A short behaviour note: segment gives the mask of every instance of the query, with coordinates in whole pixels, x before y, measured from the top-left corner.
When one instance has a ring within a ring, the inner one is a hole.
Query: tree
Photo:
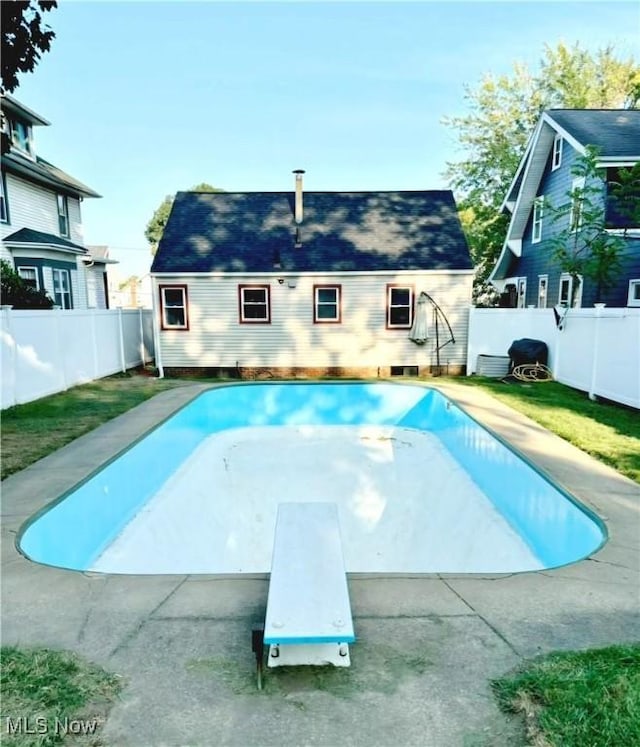
[[[459,161],[447,164],[446,176],[456,195],[476,271],[473,300],[481,304],[490,304],[498,295],[486,282],[503,246],[509,219],[499,211],[523,155],[529,138],[542,112],[549,108],[635,108],[640,100],[640,66],[632,59],[617,59],[612,46],[593,54],[581,48],[579,44],[569,47],[561,43],[554,49],[547,46],[537,72],[533,73],[524,65],[516,64],[511,74],[497,77],[487,74],[476,88],[466,87],[464,97],[470,112],[463,116],[445,118],[444,124],[453,129],[466,155]]]
[[[155,211],[152,217],[147,224],[145,231],[145,235],[151,247],[151,254],[155,255],[157,248],[170,214],[175,195],[167,195]],[[207,183],[201,183],[191,188],[189,191],[196,192],[211,192],[220,193],[225,191],[212,186]]]
[[[621,236],[607,232],[604,186],[601,173],[597,166],[597,150],[588,146],[585,155],[578,158],[571,170],[578,186],[568,192],[566,201],[558,207],[545,199],[545,205],[551,212],[554,222],[561,222],[562,228],[552,240],[553,257],[558,263],[562,272],[569,274],[572,279],[572,295],[569,306],[574,306],[583,277],[596,282],[596,302],[601,302],[603,291],[615,284],[621,269],[621,255],[626,245]]]
[[[26,283],[8,262],[4,260],[0,260],[0,300],[3,305],[10,305],[17,309],[51,309],[53,305],[52,299],[43,291],[34,289]]]
[[[32,72],[42,54],[48,51],[55,34],[48,25],[44,24],[42,14],[57,7],[57,0],[30,0],[13,2],[0,2],[2,44],[1,75],[1,94],[14,91],[18,85],[18,73]],[[11,141],[3,126],[1,147],[2,153],[6,153],[10,147]]]

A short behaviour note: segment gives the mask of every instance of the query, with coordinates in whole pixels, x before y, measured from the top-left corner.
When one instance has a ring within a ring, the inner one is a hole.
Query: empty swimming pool
[[[588,556],[605,541],[601,523],[438,391],[420,385],[395,383],[245,383],[221,386],[205,392],[28,524],[18,540],[21,551],[34,561],[71,569],[130,574],[267,573],[270,568],[277,505],[289,501],[332,501],[338,505],[346,570],[353,573],[508,573],[561,566]]]

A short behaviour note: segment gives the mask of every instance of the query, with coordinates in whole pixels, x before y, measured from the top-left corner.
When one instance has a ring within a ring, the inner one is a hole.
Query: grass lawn
[[[3,410],[0,436],[2,460],[1,479],[24,468],[82,435],[160,392],[179,385],[184,382],[172,380],[162,380],[142,376],[125,374],[102,379],[29,403]]]
[[[502,710],[520,714],[525,718],[528,741],[533,745],[561,747],[620,747],[640,744],[640,645],[630,646],[614,646],[602,649],[551,654],[527,663],[515,674],[491,682]]]
[[[454,379],[455,383],[478,387],[485,390],[506,404],[537,422],[597,459],[607,464],[633,480],[640,483],[640,415],[637,410],[607,402],[589,400],[586,394],[572,389],[556,382],[542,382],[527,384],[507,384],[495,379],[472,376]]]
[[[73,654],[43,649],[19,649],[12,647],[2,647],[0,654],[1,662],[0,688],[1,692],[0,740],[3,745],[18,747],[45,747],[66,743],[65,734],[85,736],[72,739],[74,744],[100,745],[99,732],[111,704],[120,691],[121,685],[119,678]]]

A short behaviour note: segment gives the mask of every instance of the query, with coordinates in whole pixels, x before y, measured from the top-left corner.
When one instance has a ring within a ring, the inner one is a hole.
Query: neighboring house
[[[429,373],[437,361],[451,373],[465,371],[466,341],[473,272],[467,245],[451,191],[379,192],[303,192],[301,172],[296,172],[296,192],[212,193],[178,192],[151,268],[157,329],[157,363],[165,372],[201,369],[235,375],[377,375]],[[409,339],[418,309],[428,327],[427,340],[421,346]],[[435,325],[435,305],[420,295],[424,291],[441,309]],[[456,341],[449,341],[447,322]]]
[[[503,295],[504,305],[515,307],[535,306],[540,307],[567,306],[572,296],[572,277],[561,270],[552,255],[551,239],[570,224],[571,214],[564,216],[565,226],[555,219],[545,202],[557,206],[567,203],[571,190],[584,186],[572,173],[572,167],[589,145],[597,149],[597,158],[602,177],[596,186],[600,188],[607,229],[624,237],[626,246],[622,256],[622,269],[615,286],[603,290],[600,300],[613,307],[640,306],[640,226],[616,212],[611,187],[618,182],[619,169],[631,167],[640,160],[640,110],[550,110],[544,112],[530,140],[502,208],[512,214],[503,250],[489,280]],[[583,278],[577,293],[576,306],[590,306],[598,299],[595,281]]]
[[[91,256],[83,244],[81,210],[81,203],[84,198],[101,196],[94,191],[36,154],[34,132],[35,127],[48,126],[49,122],[7,94],[2,99],[3,128],[11,140],[11,149],[1,158],[0,199],[0,236],[2,240],[0,258],[11,262],[23,279],[36,288],[45,290],[57,306],[63,309],[95,307],[105,308],[105,285],[106,263],[98,256]]]

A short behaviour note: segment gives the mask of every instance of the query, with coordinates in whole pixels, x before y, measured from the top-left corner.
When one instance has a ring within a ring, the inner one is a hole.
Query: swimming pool
[[[204,393],[28,523],[18,539],[19,549],[32,560],[59,567],[108,573],[265,573],[269,572],[277,504],[290,501],[332,501],[338,504],[346,569],[353,573],[507,573],[555,567],[579,560],[594,552],[605,540],[602,523],[439,392],[414,383],[295,383],[244,383],[216,387]]]

